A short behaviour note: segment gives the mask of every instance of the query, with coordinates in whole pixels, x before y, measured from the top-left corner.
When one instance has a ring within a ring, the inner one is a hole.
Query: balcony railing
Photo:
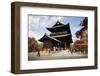
[[[52,33],[51,32],[50,36],[60,35],[67,34],[67,31],[62,32]]]

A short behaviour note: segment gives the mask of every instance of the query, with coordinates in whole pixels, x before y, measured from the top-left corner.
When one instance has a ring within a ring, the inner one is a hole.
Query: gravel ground
[[[88,57],[87,54],[79,53],[81,52],[73,53],[73,54],[68,51],[69,50],[61,50],[63,51],[53,52],[49,53],[48,51],[40,51],[40,56],[37,55],[37,52],[32,52],[28,53],[28,60],[52,60],[55,59],[53,60],[58,59],[72,59],[83,58],[87,58]]]

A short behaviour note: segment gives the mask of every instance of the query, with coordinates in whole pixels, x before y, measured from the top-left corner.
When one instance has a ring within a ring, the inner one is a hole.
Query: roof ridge
[[[62,23],[58,20],[57,20],[53,27],[60,25],[65,25]]]

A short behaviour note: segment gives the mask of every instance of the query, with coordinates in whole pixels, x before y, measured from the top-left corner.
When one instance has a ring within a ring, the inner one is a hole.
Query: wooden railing
[[[63,32],[59,32],[50,34],[50,36],[60,35],[65,34],[67,34],[67,31]]]

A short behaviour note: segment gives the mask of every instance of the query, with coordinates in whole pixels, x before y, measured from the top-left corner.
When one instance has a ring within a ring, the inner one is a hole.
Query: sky
[[[38,40],[46,33],[49,35],[51,33],[45,28],[50,27],[52,27],[57,21],[58,19],[61,23],[66,24],[68,24],[69,22],[71,31],[72,35],[73,42],[74,41],[77,39],[75,35],[76,31],[80,30],[81,28],[80,23],[83,21],[84,17],[80,17],[70,16],[49,16],[35,15],[29,15],[28,18],[28,22],[29,32],[28,36],[31,37],[35,37],[37,41]]]

